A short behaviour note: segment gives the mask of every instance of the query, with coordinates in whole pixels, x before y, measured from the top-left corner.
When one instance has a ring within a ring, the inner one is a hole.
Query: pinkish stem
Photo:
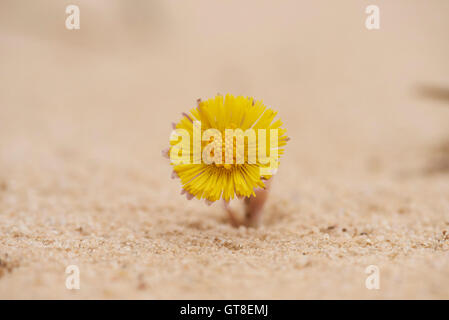
[[[269,190],[272,178],[269,180],[265,181],[266,189],[257,189],[255,192],[256,196],[251,196],[244,199],[245,208],[245,212],[244,221],[239,222],[234,211],[232,210],[227,202],[225,202],[225,208],[228,213],[230,220],[231,224],[235,227],[242,225],[249,227],[257,227],[260,225],[264,206],[267,199],[269,195]]]

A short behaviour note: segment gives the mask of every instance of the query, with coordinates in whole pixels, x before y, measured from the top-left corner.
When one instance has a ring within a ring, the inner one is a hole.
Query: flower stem
[[[256,196],[251,196],[244,199],[245,211],[244,221],[239,221],[236,217],[235,212],[230,208],[229,203],[225,202],[225,208],[228,213],[230,220],[232,226],[237,227],[241,225],[249,227],[257,228],[261,223],[264,205],[269,195],[270,184],[272,179],[265,181],[266,188],[260,189],[255,190]]]

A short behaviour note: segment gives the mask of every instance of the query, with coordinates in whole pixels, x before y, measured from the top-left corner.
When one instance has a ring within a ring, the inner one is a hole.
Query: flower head
[[[265,188],[264,181],[268,179],[276,172],[280,156],[287,141],[286,130],[280,128],[282,124],[281,120],[273,121],[277,113],[266,107],[262,101],[247,97],[227,95],[224,99],[220,94],[215,97],[205,101],[198,100],[198,106],[190,110],[190,114],[183,113],[182,119],[177,123],[173,125],[174,129],[170,139],[170,148],[165,152],[170,159],[173,166],[174,175],[180,178],[183,188],[183,193],[187,193],[188,197],[204,198],[208,203],[221,199],[228,201],[236,196],[241,197],[255,196],[255,188]]]

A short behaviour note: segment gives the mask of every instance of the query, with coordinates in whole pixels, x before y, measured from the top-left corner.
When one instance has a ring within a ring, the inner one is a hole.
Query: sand
[[[125,1],[79,2],[81,9],[81,30],[69,31],[64,28],[64,3],[47,2],[1,1],[0,12],[0,298],[124,299],[285,299],[324,298],[449,299],[449,109],[443,93],[432,100],[423,87],[449,88],[448,1],[356,1],[284,1],[276,5],[271,1],[181,2],[177,1],[137,2],[136,8],[125,5]],[[267,203],[262,226],[258,229],[232,228],[220,202],[210,206],[180,196],[180,182],[170,179],[171,168],[160,152],[167,146],[171,122],[180,120],[180,114],[194,106],[196,99],[213,96],[218,92],[255,96],[279,112],[291,137]],[[376,2],[381,8],[381,30],[367,31],[364,26],[366,5]],[[65,269],[75,264],[80,270],[80,290],[67,290]],[[381,286],[376,291],[365,288],[367,266],[378,266]]]

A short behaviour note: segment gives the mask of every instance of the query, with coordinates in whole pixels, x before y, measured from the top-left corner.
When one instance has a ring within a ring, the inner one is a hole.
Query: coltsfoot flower
[[[170,160],[173,167],[173,177],[180,178],[182,185],[182,193],[187,195],[187,199],[205,199],[208,204],[221,199],[228,202],[235,197],[249,199],[257,196],[257,189],[266,189],[266,183],[277,170],[280,157],[283,153],[283,148],[288,140],[285,129],[281,129],[282,121],[275,119],[277,113],[265,106],[262,101],[247,97],[228,95],[224,98],[220,95],[205,101],[197,100],[197,107],[192,109],[189,114],[185,113],[179,122],[173,124],[173,130],[170,140],[170,147],[163,152]]]

